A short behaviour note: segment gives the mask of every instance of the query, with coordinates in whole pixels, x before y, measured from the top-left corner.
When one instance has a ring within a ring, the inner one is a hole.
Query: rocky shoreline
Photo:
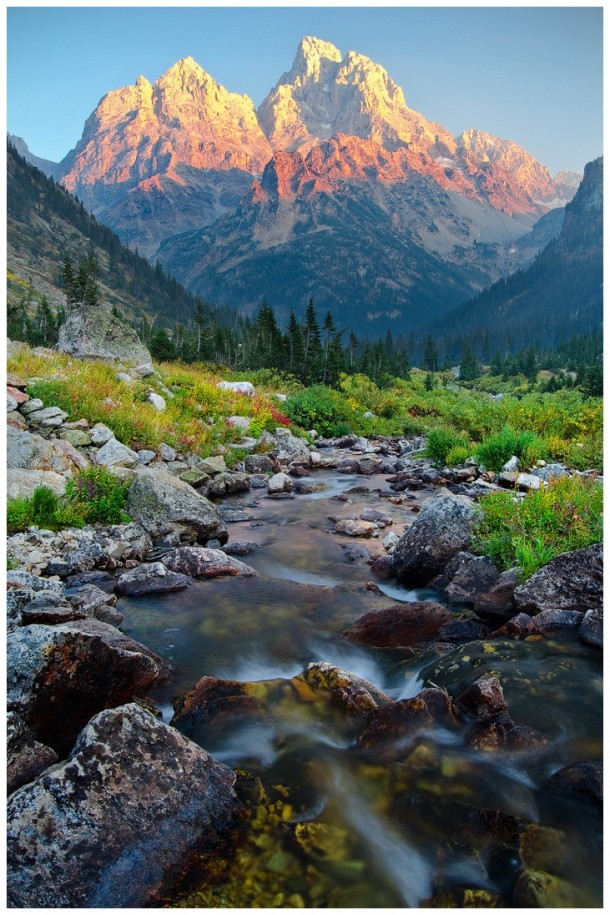
[[[241,825],[249,815],[232,770],[183,735],[195,723],[238,707],[256,716],[266,703],[245,684],[205,677],[176,702],[175,728],[162,722],[147,693],[173,675],[164,659],[119,631],[123,618],[116,606],[120,596],[158,595],[188,589],[197,580],[229,576],[250,579],[260,574],[241,559],[256,545],[230,539],[227,525],[240,520],[222,498],[251,490],[268,500],[296,499],[315,490],[317,469],[363,476],[384,475],[388,502],[413,507],[403,533],[394,533],[388,513],[369,509],[334,519],[334,532],[354,543],[375,542],[369,561],[373,579],[435,589],[443,603],[428,600],[374,609],[352,623],[342,635],[351,643],[400,650],[412,656],[501,639],[538,639],[561,633],[600,650],[603,646],[602,546],[595,546],[558,556],[522,585],[513,570],[500,573],[489,560],[469,551],[478,498],[503,486],[524,492],[571,470],[558,464],[492,474],[471,460],[454,470],[436,468],[420,456],[423,439],[365,439],[353,435],[309,444],[283,428],[240,443],[250,455],[230,470],[221,454],[206,459],[162,445],[156,452],[136,452],[117,440],[107,426],[76,420],[27,396],[27,383],[11,375],[8,394],[8,497],[31,494],[36,486],[47,485],[60,495],[78,469],[104,465],[129,485],[129,523],[52,532],[33,528],[7,538],[13,568],[7,573],[9,904],[14,907],[149,906],[162,905],[188,889],[191,864],[203,861],[214,872],[214,855],[238,844]],[[358,723],[354,736],[358,750],[383,753],[395,738],[449,723],[472,748],[507,752],[540,745],[541,736],[511,720],[498,678],[483,676],[457,697],[429,687],[412,699],[393,701],[356,676],[331,665],[311,665],[286,689],[329,701]],[[558,791],[581,791],[595,803],[601,801],[601,762],[582,759],[552,775]],[[546,905],[550,897],[525,862],[513,905]],[[432,493],[421,505],[414,497],[424,488]]]

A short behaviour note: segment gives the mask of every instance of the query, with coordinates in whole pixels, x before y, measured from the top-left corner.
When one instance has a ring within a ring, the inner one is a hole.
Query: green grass
[[[509,491],[491,494],[480,500],[484,516],[475,529],[473,544],[478,553],[489,556],[501,571],[518,565],[525,580],[544,564],[561,553],[586,547],[602,541],[603,487],[590,477],[573,476],[560,478],[550,483],[548,487],[529,492],[525,497],[519,498]]]
[[[68,527],[82,528],[86,524],[94,523],[113,524],[128,523],[130,519],[126,511],[128,484],[122,484],[104,467],[92,467],[81,472],[67,484],[65,496],[58,496],[47,487],[37,487],[32,496],[9,500],[7,507],[7,529],[10,534],[25,530],[31,525],[46,529],[56,530]]]

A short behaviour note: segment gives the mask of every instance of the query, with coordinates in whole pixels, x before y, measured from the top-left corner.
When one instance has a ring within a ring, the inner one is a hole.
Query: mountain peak
[[[341,52],[332,44],[312,36],[305,36],[300,41],[290,73],[285,81],[293,82],[299,76],[303,79],[318,79],[326,61],[337,64],[341,62]]]

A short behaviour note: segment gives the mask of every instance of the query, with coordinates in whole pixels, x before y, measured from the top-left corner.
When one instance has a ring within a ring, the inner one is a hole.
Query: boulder
[[[425,586],[434,576],[440,574],[453,555],[468,548],[474,522],[478,513],[477,507],[465,496],[453,494],[443,487],[436,495],[427,501],[411,526],[400,539],[392,555],[393,566],[395,574],[403,584],[413,587]]]
[[[134,329],[116,317],[109,308],[103,305],[75,307],[71,309],[59,332],[57,348],[61,353],[68,353],[79,358],[93,358],[134,362],[151,362],[150,352],[142,343]]]
[[[371,712],[366,727],[358,739],[357,747],[367,750],[384,751],[383,755],[387,757],[388,753],[404,760],[406,744],[411,740],[415,740],[422,731],[430,730],[437,724],[447,727],[456,727],[457,720],[451,698],[445,691],[435,687],[422,690],[416,697],[395,702]]]
[[[95,424],[90,431],[90,439],[92,444],[96,446],[100,446],[105,444],[112,439],[114,439],[114,432],[107,426],[101,422]]]
[[[295,437],[288,429],[282,428],[277,428],[275,432],[276,446],[273,453],[281,463],[288,463],[299,464],[308,467],[311,463],[311,454],[307,445],[303,439]]]
[[[116,597],[107,593],[92,583],[85,583],[77,591],[68,594],[67,599],[72,607],[82,612],[87,616],[116,627],[120,626],[123,621],[123,615],[114,608]]]
[[[475,557],[461,566],[445,589],[445,596],[450,604],[474,604],[479,594],[488,592],[499,578],[498,570],[488,557]]]
[[[60,426],[68,416],[66,412],[57,407],[48,407],[33,411],[28,412],[28,421],[30,424],[37,425],[44,427],[53,427]]]
[[[156,392],[151,390],[147,394],[147,400],[157,411],[161,412],[166,409],[166,402],[164,398]]]
[[[429,601],[399,604],[385,609],[369,611],[349,627],[343,631],[342,635],[349,640],[377,647],[417,647],[434,639],[443,625],[452,619],[451,613],[439,604]]]
[[[278,471],[279,467],[278,462],[265,454],[255,454],[249,455],[245,458],[244,466],[247,473],[256,474],[271,472],[273,473]]]
[[[105,708],[122,704],[137,695],[144,695],[151,686],[167,681],[169,673],[165,663],[151,651],[110,626],[93,618],[51,626],[33,624],[17,629],[7,636],[7,663],[8,671],[7,698],[9,710],[16,711],[32,729],[39,740],[55,748],[64,738],[73,737],[92,715]]]
[[[356,537],[371,538],[376,531],[376,526],[372,523],[366,521],[350,519],[345,519],[337,522],[334,529],[335,533],[344,534],[351,537]]]
[[[162,562],[154,562],[140,565],[122,574],[117,580],[115,588],[118,593],[129,596],[137,596],[155,593],[168,593],[183,589],[192,585],[192,580],[188,576],[169,571]]]
[[[291,492],[294,484],[292,480],[288,474],[281,472],[273,475],[268,481],[267,485],[269,494],[273,494],[287,492]]]
[[[510,569],[501,573],[488,592],[476,595],[474,607],[476,613],[485,617],[490,617],[502,619],[506,619],[515,614],[513,599],[514,592],[519,583],[519,573],[517,569]]]
[[[252,423],[252,420],[248,417],[237,415],[228,416],[226,421],[229,426],[245,434],[249,431]]]
[[[247,381],[238,381],[234,382],[222,381],[217,383],[216,387],[222,390],[225,390],[240,394],[243,394],[250,397],[254,397],[256,393],[255,389],[251,382]]]
[[[55,441],[46,440],[37,434],[7,426],[7,441],[6,466],[10,469],[17,469],[51,471],[70,477],[74,469],[74,464]]]
[[[173,532],[177,533],[183,540],[191,539],[204,543],[212,539],[216,539],[225,544],[229,535],[217,509],[206,498],[200,495],[188,484],[165,471],[142,468],[128,491],[128,512],[131,518],[147,531],[155,540]]]
[[[251,577],[259,575],[256,570],[241,562],[230,557],[222,550],[193,546],[182,546],[171,551],[163,556],[163,564],[169,569],[176,573],[182,573],[193,578],[213,578],[224,575]]]
[[[578,634],[580,639],[587,644],[591,645],[598,648],[603,648],[603,607],[587,610],[580,626]]]
[[[201,877],[206,855],[232,829],[238,804],[233,788],[235,777],[232,771],[172,728],[160,722],[134,703],[100,713],[87,724],[67,760],[12,796],[9,803],[7,844],[9,877],[8,900],[11,907],[114,908],[163,907],[168,897],[187,887],[194,871]]]
[[[457,697],[456,702],[459,706],[479,720],[486,720],[507,712],[507,706],[499,680],[493,676],[483,676]]]
[[[367,714],[373,710],[392,704],[392,700],[385,694],[367,681],[351,673],[341,669],[327,662],[315,662],[309,664],[303,673],[295,677],[291,681],[298,690],[300,683],[306,684],[316,696],[320,694],[327,694],[333,703],[350,714]]]
[[[600,543],[586,548],[562,554],[554,558],[540,569],[526,582],[514,590],[514,603],[518,611],[534,615],[546,609],[557,609],[582,611],[601,607],[603,595],[603,548]]]
[[[94,452],[94,459],[95,463],[109,468],[116,467],[133,467],[139,463],[138,454],[134,451],[114,438],[111,438]]]
[[[552,775],[547,781],[547,786],[560,791],[580,794],[588,797],[595,802],[602,803],[603,799],[603,764],[602,759],[588,762],[577,762],[566,766]]]
[[[23,785],[34,780],[46,769],[57,761],[58,757],[54,750],[37,741],[33,733],[15,712],[9,712],[7,716],[7,794],[11,794]]]
[[[70,441],[63,439],[56,439],[55,441],[57,446],[74,465],[74,466],[80,470],[86,469],[90,466],[90,462]],[[73,430],[72,434],[75,434],[77,430]],[[69,432],[65,434],[71,434]]]
[[[31,498],[35,490],[40,487],[46,487],[58,496],[62,496],[66,492],[67,478],[53,471],[18,469],[8,469],[6,473],[7,489],[6,493],[8,499],[25,498]]]

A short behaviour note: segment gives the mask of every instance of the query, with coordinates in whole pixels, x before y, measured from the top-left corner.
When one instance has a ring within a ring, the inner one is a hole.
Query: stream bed
[[[532,904],[532,878],[518,890],[523,872],[540,875],[548,906],[599,907],[602,899],[601,812],[588,798],[558,792],[547,786],[548,777],[567,764],[602,756],[602,654],[570,638],[479,641],[418,657],[401,650],[361,647],[340,636],[344,629],[368,611],[407,601],[440,600],[436,591],[409,591],[392,582],[374,581],[364,550],[373,556],[384,554],[382,539],[390,529],[401,535],[432,487],[401,503],[390,502],[385,478],[355,476],[319,471],[312,478],[326,487],[312,494],[274,501],[257,489],[224,500],[220,508],[244,511],[249,519],[227,524],[231,541],[254,541],[259,547],[241,560],[258,570],[258,577],[204,580],[177,594],[119,600],[124,632],[161,655],[174,669],[172,684],[151,695],[171,722],[173,698],[187,693],[203,675],[250,685],[248,694],[264,705],[265,714],[230,713],[188,725],[187,735],[238,773],[236,789],[248,812],[238,850],[203,861],[190,895],[167,901],[171,907],[515,907]],[[510,752],[473,749],[454,728],[439,725],[366,751],[355,745],[363,721],[305,691],[298,677],[311,662],[326,662],[364,679],[394,700],[415,698],[425,687],[442,687],[454,698],[486,672],[499,677],[513,721],[541,733],[545,742]],[[335,520],[359,514],[364,508],[380,509],[394,520],[376,539],[358,540],[333,533]]]

